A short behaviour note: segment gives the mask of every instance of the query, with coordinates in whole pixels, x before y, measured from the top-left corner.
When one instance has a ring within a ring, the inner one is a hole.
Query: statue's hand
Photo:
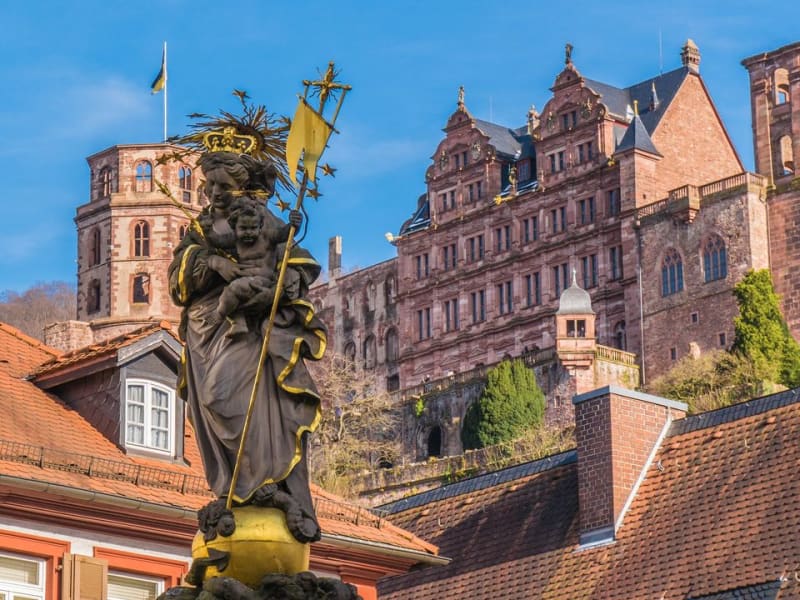
[[[243,306],[244,310],[252,310],[257,313],[263,314],[268,313],[271,308],[274,298],[274,288],[270,287],[271,288],[264,288],[249,299]]]
[[[301,212],[297,210],[291,210],[289,214],[288,222],[297,230],[301,227],[303,220],[303,216]]]
[[[237,278],[241,275],[240,270],[237,264],[231,260],[217,255],[213,255],[208,257],[208,267],[215,271],[227,281],[229,282]]]

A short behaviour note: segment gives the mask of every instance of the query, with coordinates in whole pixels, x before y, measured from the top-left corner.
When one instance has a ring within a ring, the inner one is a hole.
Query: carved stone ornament
[[[472,144],[471,149],[472,158],[475,160],[479,159],[481,155],[482,151],[482,149],[480,143],[476,141]]]
[[[449,157],[446,151],[442,150],[439,157],[439,166],[440,170],[444,170],[447,168],[449,161]]]

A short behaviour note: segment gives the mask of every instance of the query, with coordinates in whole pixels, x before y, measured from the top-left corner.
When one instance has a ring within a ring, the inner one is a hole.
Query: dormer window
[[[151,381],[129,379],[126,384],[125,403],[125,447],[149,450],[172,454],[174,447],[174,421],[174,392],[165,386]]]

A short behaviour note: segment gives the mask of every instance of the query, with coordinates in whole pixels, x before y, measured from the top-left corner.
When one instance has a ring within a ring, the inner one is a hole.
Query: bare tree
[[[399,414],[393,405],[390,395],[379,386],[373,372],[356,366],[352,361],[340,355],[330,355],[320,362],[313,365],[313,372],[322,400],[322,419],[319,427],[310,440],[310,466],[312,477],[321,487],[344,496],[352,495],[351,481],[353,476],[364,471],[392,465],[399,456]]]
[[[45,325],[53,322],[74,319],[76,314],[76,294],[74,286],[62,281],[40,282],[21,293],[11,290],[0,292],[0,321],[7,323],[19,329],[23,332],[38,339],[43,339]]]

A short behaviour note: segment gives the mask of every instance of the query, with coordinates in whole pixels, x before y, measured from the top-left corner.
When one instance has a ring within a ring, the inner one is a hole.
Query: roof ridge
[[[682,418],[673,422],[667,437],[672,437],[724,424],[757,415],[794,404],[800,403],[800,387],[782,391],[777,393],[753,399],[725,407]]]
[[[47,345],[41,341],[23,332],[19,329],[5,322],[0,322],[0,330],[6,331],[6,332],[31,346],[53,355],[55,357],[64,354],[56,348]]]
[[[504,483],[574,463],[577,459],[577,452],[574,448],[566,451],[531,461],[497,470],[425,491],[381,506],[380,508],[388,514],[392,514],[433,502],[487,488],[500,483]]]

